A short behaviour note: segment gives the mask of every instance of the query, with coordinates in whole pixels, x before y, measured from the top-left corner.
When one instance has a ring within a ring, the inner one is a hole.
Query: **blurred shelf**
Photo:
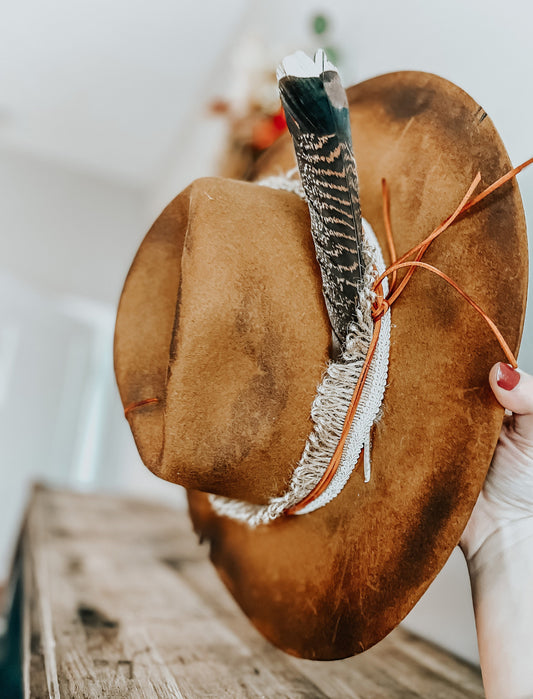
[[[461,699],[484,696],[479,671],[402,629],[397,629],[382,642],[360,656],[341,661],[319,662],[295,659],[274,648],[256,632],[225,589],[192,532],[187,515],[161,505],[108,496],[35,489],[19,543],[12,579],[12,603],[8,637],[4,639],[4,687],[0,686],[0,696],[51,697],[283,697],[424,698]]]

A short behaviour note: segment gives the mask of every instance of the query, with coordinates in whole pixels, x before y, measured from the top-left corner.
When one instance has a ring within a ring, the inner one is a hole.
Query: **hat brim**
[[[360,465],[336,500],[311,514],[284,518],[254,529],[214,514],[204,493],[189,492],[190,511],[196,531],[210,542],[211,558],[225,584],[259,631],[280,648],[297,656],[325,660],[350,656],[371,647],[397,625],[420,598],[457,544],[483,483],[498,437],[504,412],[492,396],[487,377],[492,363],[503,358],[495,339],[472,309],[445,283],[420,269],[392,310],[389,380],[379,421],[372,434],[372,479],[364,484]],[[399,255],[418,243],[455,209],[479,169],[486,187],[511,168],[506,151],[492,123],[480,106],[458,87],[437,76],[416,72],[400,72],[371,79],[348,90],[363,215],[370,221],[387,257],[382,214],[381,180],[384,176],[390,185],[392,226]],[[527,283],[527,240],[522,204],[516,181],[511,181],[456,222],[431,248],[424,259],[456,280],[495,321],[513,350],[517,351],[524,317]],[[287,137],[274,146],[259,165],[255,177],[278,173],[295,165],[291,142]]]

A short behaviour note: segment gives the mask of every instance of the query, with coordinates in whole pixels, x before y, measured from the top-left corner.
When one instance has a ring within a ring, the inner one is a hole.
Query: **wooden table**
[[[8,638],[4,640],[4,674],[4,690],[0,687],[0,697],[17,696],[16,685],[20,681],[26,697],[39,698],[164,697],[328,697],[458,699],[484,696],[479,671],[399,628],[374,648],[355,658],[332,662],[317,662],[295,659],[274,648],[257,633],[237,607],[210,565],[206,548],[198,545],[186,515],[161,505],[102,495],[86,495],[40,489],[34,491],[20,540],[12,582],[13,600]],[[18,636],[23,650],[18,655]]]

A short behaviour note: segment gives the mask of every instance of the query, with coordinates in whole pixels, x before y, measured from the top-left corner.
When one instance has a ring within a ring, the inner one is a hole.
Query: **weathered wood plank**
[[[436,675],[446,679],[454,685],[461,688],[463,697],[484,697],[480,670],[459,659],[455,658],[445,651],[413,634],[404,632],[404,636],[397,634],[391,635],[386,641],[399,653],[406,658],[406,663],[413,664],[418,667],[426,668]]]
[[[167,507],[118,498],[38,490],[32,500],[23,537],[23,575],[27,598],[24,615],[26,653],[30,654],[25,675],[26,697],[146,697],[289,697],[405,698],[430,697],[449,699],[483,697],[479,673],[432,646],[399,629],[372,650],[349,660],[322,663],[295,659],[274,648],[255,631],[216,576],[203,547],[198,546],[186,516]]]
[[[350,686],[356,689],[357,696],[367,697],[386,697],[390,696],[415,697],[430,697],[437,699],[465,699],[483,696],[479,675],[469,666],[461,663],[440,650],[427,648],[427,652],[441,655],[447,659],[448,664],[461,666],[462,672],[457,672],[457,678],[451,678],[444,673],[438,673],[424,664],[424,657],[409,656],[403,649],[410,646],[413,636],[398,628],[393,634],[376,646],[360,656],[338,664],[337,669],[321,668],[317,671],[309,661],[297,661],[299,665],[306,663],[306,673],[318,682],[339,683],[339,692],[342,687]],[[474,693],[466,687],[473,675],[477,678],[478,691]]]
[[[122,611],[120,600],[123,585],[128,584],[127,570],[120,570],[121,553],[106,545],[99,530],[93,536],[94,518],[90,516],[85,519],[85,525],[77,526],[84,519],[83,514],[67,506],[59,509],[43,497],[37,497],[28,517],[27,540],[32,553],[40,610],[41,631],[48,625],[50,629],[41,636],[49,696],[86,697],[119,696],[143,697],[147,696],[182,697],[175,680],[149,639],[137,631],[120,633]],[[116,543],[124,555],[127,550],[119,538]],[[106,532],[106,538],[113,540],[112,528]],[[131,547],[128,554],[135,560],[135,549]],[[100,546],[108,549],[102,556]],[[108,517],[107,523],[113,525],[113,519]],[[79,540],[72,532],[76,527]]]
[[[30,560],[30,546],[25,546],[23,552],[23,568],[26,573],[23,580],[23,603],[22,607],[23,633],[23,682],[25,699],[41,699],[48,695],[45,662],[41,640],[42,636],[39,613],[39,598],[35,584],[34,570]]]

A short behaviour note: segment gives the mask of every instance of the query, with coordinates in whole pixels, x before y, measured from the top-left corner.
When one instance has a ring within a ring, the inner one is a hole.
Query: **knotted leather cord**
[[[517,369],[517,362],[503,336],[495,324],[476,302],[472,299],[448,276],[433,266],[420,261],[432,242],[446,230],[460,216],[515,176],[522,170],[533,162],[533,158],[512,169],[471,200],[470,198],[482,178],[479,171],[467,192],[454,212],[420,243],[397,259],[390,220],[390,202],[388,189],[385,179],[382,179],[383,213],[387,240],[392,264],[375,280],[372,288],[376,295],[372,313],[374,324],[373,336],[346,415],[340,439],[329,464],[319,482],[303,500],[285,511],[285,515],[293,515],[313,501],[325,491],[338,469],[347,437],[354,418],[379,337],[382,316],[387,312],[403,291],[417,267],[425,268],[445,280],[477,311],[489,326],[500,345],[509,363],[513,368]],[[384,297],[382,283],[385,278],[392,275],[392,279],[388,295]],[[402,268],[409,268],[400,283],[396,287],[397,271]],[[407,260],[416,253],[416,260]]]

